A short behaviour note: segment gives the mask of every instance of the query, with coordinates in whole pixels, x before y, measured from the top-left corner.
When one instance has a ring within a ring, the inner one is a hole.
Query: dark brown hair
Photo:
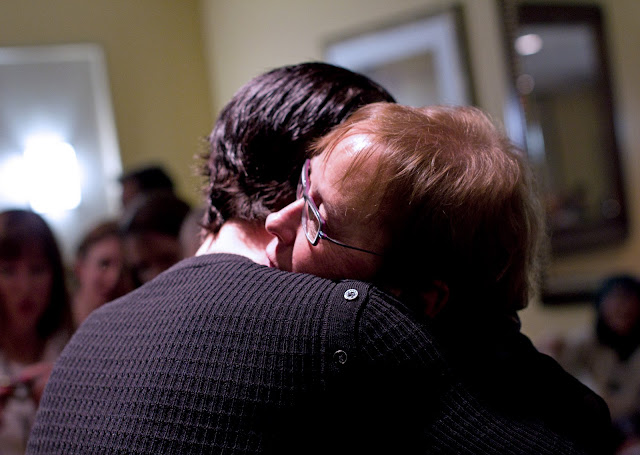
[[[208,139],[208,149],[203,158],[202,174],[207,177],[206,188],[207,207],[203,223],[208,232],[217,233],[223,223],[233,218],[263,223],[270,212],[280,209],[295,199],[295,192],[299,174],[311,143],[345,119],[359,107],[372,102],[384,101],[393,102],[393,97],[383,88],[365,76],[336,66],[319,62],[309,62],[274,69],[256,77],[243,86],[223,109]]]

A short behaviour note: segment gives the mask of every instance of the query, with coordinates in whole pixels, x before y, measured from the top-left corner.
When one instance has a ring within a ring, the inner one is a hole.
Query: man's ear
[[[423,305],[423,311],[424,315],[430,318],[435,318],[444,307],[448,301],[449,295],[449,290],[447,284],[438,280],[434,280],[430,289],[421,293],[420,295]]]

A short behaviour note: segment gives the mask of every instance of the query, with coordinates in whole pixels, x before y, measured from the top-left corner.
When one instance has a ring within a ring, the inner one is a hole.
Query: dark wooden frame
[[[614,101],[612,92],[605,32],[601,7],[591,4],[556,4],[508,0],[498,0],[503,14],[508,61],[511,71],[510,84],[510,96],[518,98],[521,106],[526,100],[526,95],[519,94],[515,87],[516,79],[520,72],[520,66],[513,46],[518,25],[543,24],[588,24],[594,31],[597,38],[597,55],[600,65],[600,76],[603,105],[601,121],[607,132],[607,158],[617,172],[605,176],[612,184],[620,209],[618,215],[609,219],[566,228],[556,228],[551,231],[551,247],[553,256],[562,256],[591,249],[609,246],[624,241],[628,234],[628,221],[615,123]],[[526,138],[521,136],[511,138],[517,143],[526,147]],[[521,109],[522,123],[527,124],[523,109]]]

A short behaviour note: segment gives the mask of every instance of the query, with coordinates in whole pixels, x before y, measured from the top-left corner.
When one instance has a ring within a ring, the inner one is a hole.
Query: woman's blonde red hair
[[[361,170],[363,161],[373,157],[378,159],[368,184],[352,203],[362,206],[376,201],[369,214],[370,220],[378,220],[389,233],[389,242],[379,280],[391,288],[418,292],[433,279],[448,283],[452,296],[470,297],[474,292],[486,293],[507,310],[516,310],[525,307],[537,282],[541,246],[544,238],[543,218],[532,175],[525,157],[480,109],[472,107],[435,106],[415,108],[388,103],[375,103],[362,108],[315,145],[314,153],[325,151],[327,158],[342,139],[363,134],[365,146],[358,150],[350,167],[345,170],[345,179]]]

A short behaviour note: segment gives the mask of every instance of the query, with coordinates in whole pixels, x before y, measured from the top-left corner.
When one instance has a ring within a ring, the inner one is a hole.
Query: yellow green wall
[[[211,128],[212,118],[207,70],[204,62],[199,3],[195,0],[2,0],[0,4],[0,46],[36,45],[91,42],[101,44],[105,53],[120,150],[124,170],[150,162],[158,162],[164,165],[175,179],[178,192],[191,203],[198,200],[196,189],[200,180],[194,177],[192,171],[193,155],[198,151],[199,141]]]
[[[328,42],[363,29],[370,29],[395,21],[440,11],[454,2],[439,0],[322,0],[273,0],[258,2],[251,0],[202,0],[205,43],[211,81],[212,102],[217,112],[241,85],[257,74],[277,66],[311,60],[320,60]],[[506,78],[502,32],[499,25],[497,5],[494,0],[467,0],[454,3],[463,5],[466,29],[471,41],[470,53],[478,99],[481,105],[493,115],[501,116]]]

